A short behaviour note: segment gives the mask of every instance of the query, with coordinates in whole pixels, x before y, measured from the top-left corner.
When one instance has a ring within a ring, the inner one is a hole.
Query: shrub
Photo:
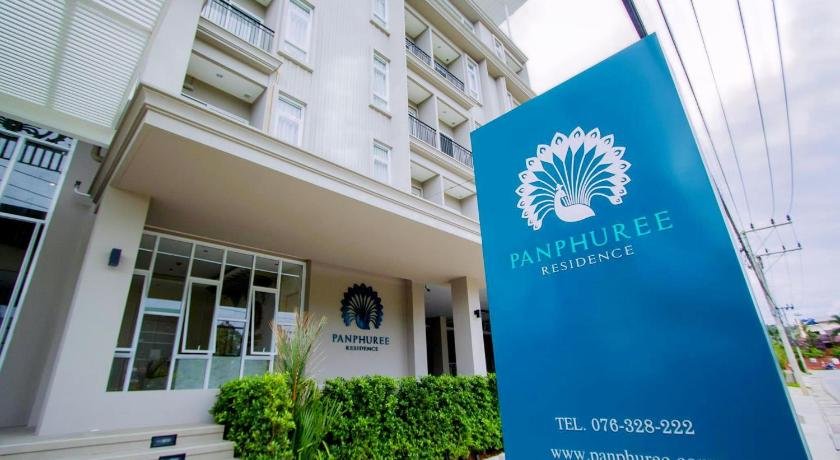
[[[235,443],[236,455],[250,459],[293,459],[290,434],[294,428],[292,409],[292,400],[286,376],[282,374],[269,373],[264,375],[247,377],[227,382],[221,388],[216,402],[211,410],[215,422],[225,426],[225,438]]]
[[[334,401],[340,414],[333,424],[326,440],[333,455],[339,459],[383,459],[400,458],[423,459],[466,458],[472,453],[502,450],[502,442],[495,376],[476,377],[427,376],[419,380],[408,377],[399,379],[377,376],[348,379],[339,378],[326,382],[323,391],[323,399]]]
[[[807,358],[820,358],[824,356],[824,352],[821,350],[815,347],[812,346],[802,351],[803,356]]]

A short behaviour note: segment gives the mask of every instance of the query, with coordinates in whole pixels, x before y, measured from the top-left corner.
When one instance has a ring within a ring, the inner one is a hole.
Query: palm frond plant
[[[338,409],[333,403],[322,399],[316,383],[309,373],[315,366],[315,362],[321,358],[317,345],[317,339],[326,321],[324,317],[316,320],[309,313],[298,315],[295,328],[290,330],[273,323],[273,330],[277,347],[277,352],[274,370],[286,374],[291,391],[293,417],[295,425],[292,440],[292,448],[296,459],[303,460],[330,458],[329,452],[324,441],[332,420],[337,416]]]

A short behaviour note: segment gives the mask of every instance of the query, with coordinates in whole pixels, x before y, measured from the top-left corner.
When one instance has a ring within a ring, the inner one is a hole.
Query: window
[[[375,20],[379,21],[382,25],[387,25],[388,19],[388,0],[373,0],[373,16]]]
[[[503,60],[505,60],[505,50],[503,44],[494,36],[492,36],[493,40],[494,50],[495,54]]]
[[[307,61],[310,42],[313,7],[299,0],[289,0],[288,5],[288,11],[286,15],[284,42],[284,51],[294,58],[303,61]]]
[[[284,328],[294,328],[297,316],[303,311],[302,287],[305,280],[305,265],[300,262],[245,252],[146,232],[143,236],[125,304],[106,391],[127,391],[217,388],[226,381],[243,376],[271,371],[276,348],[273,338],[272,321]]]
[[[303,105],[292,101],[281,96],[278,101],[278,105],[276,121],[276,136],[283,141],[295,145],[301,145],[304,110]]]
[[[377,54],[374,54],[373,61],[373,81],[372,90],[373,104],[378,107],[384,109],[388,109],[389,99],[388,91],[389,71],[389,63],[385,58]]]
[[[412,195],[422,198],[423,196],[423,189],[421,185],[416,184],[412,184],[411,187],[411,191]]]
[[[410,105],[408,107],[408,111],[409,115],[415,118],[418,118],[418,111],[417,107]]]
[[[473,60],[467,57],[466,62],[466,87],[468,95],[479,102],[481,90],[479,77],[478,66]]]
[[[372,154],[372,175],[374,179],[387,183],[390,183],[390,148],[378,142],[374,142]]]

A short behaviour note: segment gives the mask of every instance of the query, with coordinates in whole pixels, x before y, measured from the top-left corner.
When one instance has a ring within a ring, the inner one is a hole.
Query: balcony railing
[[[471,151],[462,146],[447,136],[442,133],[439,133],[440,139],[440,150],[461,163],[471,168],[473,167],[473,159]]]
[[[425,63],[429,66],[434,68],[436,72],[440,75],[461,92],[465,92],[465,85],[463,81],[450,72],[446,66],[436,60],[433,61],[432,57],[415,44],[409,37],[405,37],[406,50]]]
[[[447,136],[442,133],[438,133],[434,128],[410,114],[409,115],[409,134],[413,137],[435,148],[459,162],[468,167],[473,169],[473,161],[471,151],[462,146]],[[437,141],[439,137],[439,145]]]
[[[434,66],[435,70],[451,84],[457,88],[463,93],[465,88],[464,82],[451,73],[446,66],[436,60],[435,59]]]
[[[437,148],[436,139],[436,130],[432,127],[426,124],[417,118],[409,114],[409,132],[411,136],[430,145],[431,146]]]
[[[207,0],[201,15],[240,38],[266,51],[270,51],[272,41],[274,34],[273,30],[263,25],[258,19],[224,0]]]
[[[406,45],[406,49],[422,61],[431,66],[432,64],[432,60],[431,56],[424,51],[413,42],[410,38],[406,37],[405,39]]]

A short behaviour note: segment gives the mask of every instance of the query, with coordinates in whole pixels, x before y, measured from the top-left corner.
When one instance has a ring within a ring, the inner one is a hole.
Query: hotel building
[[[326,318],[315,375],[320,380],[338,376],[370,375],[483,374],[493,367],[469,132],[535,95],[529,87],[525,55],[474,0],[45,0],[0,2],[0,60],[0,262],[0,426],[39,439],[92,431],[139,430],[162,426],[206,424],[219,385],[232,378],[271,371],[274,351],[270,322],[290,327],[302,311]],[[379,300],[381,315],[359,319],[342,311],[342,302],[355,294]]]

